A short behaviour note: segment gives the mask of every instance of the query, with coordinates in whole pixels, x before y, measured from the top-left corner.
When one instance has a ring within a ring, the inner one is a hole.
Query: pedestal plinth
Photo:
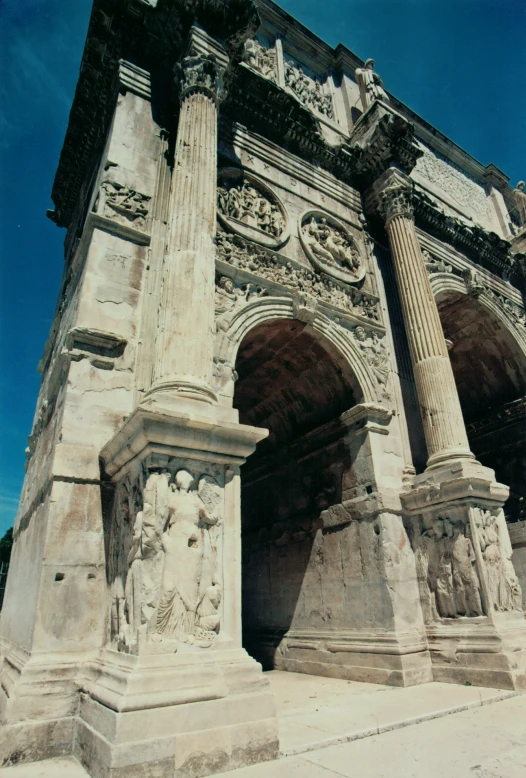
[[[411,488],[400,496],[406,513],[406,525],[416,559],[417,575],[433,669],[433,680],[519,690],[526,689],[526,627],[523,616],[521,591],[511,560],[512,549],[502,507],[508,495],[508,488],[496,482],[494,472],[474,461],[463,460],[434,468],[415,478]]]
[[[92,775],[106,778],[205,775],[277,756],[278,744],[274,700],[260,667],[241,646],[241,548],[239,467],[267,432],[215,417],[222,411],[197,403],[199,413],[189,410],[188,402],[179,413],[139,407],[102,451],[102,460],[116,487],[113,507],[107,519],[108,611],[106,645],[95,660],[84,686],[77,725],[76,754]]]

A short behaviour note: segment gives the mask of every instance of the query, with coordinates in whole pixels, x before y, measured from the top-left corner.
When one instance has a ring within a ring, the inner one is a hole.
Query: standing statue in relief
[[[496,517],[489,510],[482,512],[477,522],[480,546],[485,564],[489,593],[494,609],[498,611],[522,610],[522,603],[521,590],[511,560],[504,554],[500,540],[499,529]]]
[[[176,473],[168,504],[168,519],[162,538],[164,557],[161,592],[157,613],[155,632],[164,638],[193,642],[196,638],[215,635],[219,628],[219,613],[220,591],[217,576],[215,555],[208,529],[219,521],[218,512],[214,513],[197,492],[192,490],[195,478],[186,470],[181,470]],[[212,479],[200,480],[200,490],[206,493]]]
[[[516,188],[513,193],[515,204],[515,208],[521,229],[526,229],[526,202],[525,181],[519,181]]]
[[[383,83],[379,75],[374,70],[375,61],[372,59],[367,59],[363,68],[356,68],[355,75],[360,91],[360,95],[363,109],[365,112],[375,100],[389,101],[389,97],[385,91]]]
[[[451,553],[456,610],[459,616],[483,616],[483,611],[480,594],[480,584],[475,565],[476,561],[474,549],[470,539],[466,537],[463,525],[454,525],[451,541]]]

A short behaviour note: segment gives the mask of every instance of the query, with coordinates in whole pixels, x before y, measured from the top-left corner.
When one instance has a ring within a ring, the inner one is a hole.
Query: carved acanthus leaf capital
[[[413,192],[412,187],[406,184],[400,184],[385,189],[379,194],[378,211],[384,220],[386,225],[394,216],[406,216],[413,219],[414,210],[413,201]]]
[[[176,73],[181,101],[191,94],[200,93],[209,96],[214,102],[219,103],[227,96],[223,84],[223,70],[214,54],[199,54],[188,55],[181,62],[176,65]]]

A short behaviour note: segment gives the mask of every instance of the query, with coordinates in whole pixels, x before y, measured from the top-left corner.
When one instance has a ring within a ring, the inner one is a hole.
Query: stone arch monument
[[[483,166],[389,95],[372,59],[364,63],[343,45],[334,51],[266,2],[94,1],[83,64],[54,186],[52,220],[66,230],[65,267],[54,321],[40,365],[42,382],[27,450],[27,465],[0,628],[0,761],[9,764],[73,752],[96,778],[200,776],[275,757],[279,747],[275,703],[262,666],[402,686],[437,680],[518,689],[526,687],[526,639],[521,588],[526,582],[523,500],[526,351],[524,226],[516,213],[520,195],[494,165]]]

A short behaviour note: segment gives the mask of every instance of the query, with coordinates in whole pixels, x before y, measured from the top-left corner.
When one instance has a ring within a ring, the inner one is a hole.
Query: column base
[[[278,757],[279,746],[274,697],[259,665],[241,649],[213,651],[206,661],[200,654],[174,655],[125,656],[113,650],[105,651],[97,663],[99,678],[82,694],[76,728],[74,754],[94,778],[195,778]]]
[[[155,403],[159,397],[161,403],[164,407],[175,403],[179,400],[189,399],[208,404],[216,404],[218,399],[216,394],[209,385],[204,382],[184,377],[182,377],[158,384],[154,384],[147,394],[146,399],[147,403]]]
[[[307,632],[294,630],[279,636],[270,632],[253,634],[264,665],[276,669],[355,681],[404,687],[427,683],[433,680],[430,658],[425,635],[416,633],[398,634],[392,631],[370,631],[354,630],[339,632],[315,630]]]

